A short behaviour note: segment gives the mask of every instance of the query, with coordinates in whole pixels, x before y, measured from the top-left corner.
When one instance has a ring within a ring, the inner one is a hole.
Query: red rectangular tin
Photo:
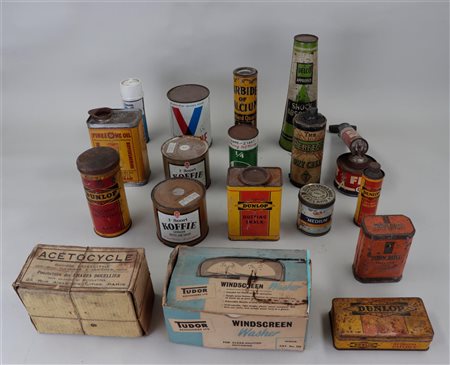
[[[371,215],[363,218],[355,254],[353,266],[353,272],[356,279],[362,282],[395,282],[401,280],[403,271],[415,231],[415,229],[410,219],[403,215]]]

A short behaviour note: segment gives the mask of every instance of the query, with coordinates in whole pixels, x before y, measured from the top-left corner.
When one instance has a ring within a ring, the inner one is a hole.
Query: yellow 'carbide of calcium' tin
[[[282,178],[281,169],[277,167],[249,167],[245,168],[231,167],[228,170],[227,184],[228,206],[228,236],[230,240],[278,240],[280,236],[280,221],[282,186]]]
[[[150,174],[150,170],[141,111],[137,110],[101,108],[88,111],[90,116],[87,121],[92,147],[97,147],[102,146],[111,147],[117,150],[120,156],[120,166],[124,183],[128,185],[145,185],[148,181]]]

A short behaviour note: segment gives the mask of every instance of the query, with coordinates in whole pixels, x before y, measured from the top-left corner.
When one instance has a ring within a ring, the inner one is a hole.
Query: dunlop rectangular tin
[[[257,69],[250,67],[241,67],[233,70],[234,88],[234,107],[235,123],[237,124],[242,123],[251,125],[255,127],[257,126]]]
[[[277,167],[251,167],[243,168],[231,167],[228,170],[227,183],[228,207],[228,236],[230,240],[278,240],[280,235],[281,198],[282,196],[282,176],[281,169]]]
[[[355,254],[353,266],[353,272],[356,279],[362,282],[395,282],[401,280],[404,268],[415,231],[415,229],[410,219],[403,215],[370,215],[363,218]]]
[[[336,349],[344,350],[427,350],[433,338],[434,333],[422,299],[406,297],[398,298],[333,298],[330,315],[333,341]]]
[[[185,247],[179,246],[172,253],[169,260],[162,301],[166,328],[171,342],[214,348],[239,349],[255,349],[294,351],[304,351],[305,340],[311,302],[311,262],[308,250],[286,250],[235,248]]]
[[[145,185],[148,181],[150,174],[150,169],[141,110],[98,108],[89,111],[90,116],[87,121],[92,147],[96,147],[100,146],[111,147],[117,150],[120,156],[120,165],[123,179],[125,184],[130,185]]]

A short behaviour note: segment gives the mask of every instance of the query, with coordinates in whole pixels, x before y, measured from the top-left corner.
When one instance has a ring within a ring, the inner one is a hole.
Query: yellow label
[[[386,350],[426,350],[429,348],[430,342],[415,342],[411,341],[407,342],[388,342],[374,341],[352,340],[340,340],[334,337],[334,344],[336,348],[341,349],[365,349],[369,350],[373,349]]]
[[[242,123],[256,123],[257,92],[257,77],[242,77],[234,76],[234,94],[235,116],[235,121]]]

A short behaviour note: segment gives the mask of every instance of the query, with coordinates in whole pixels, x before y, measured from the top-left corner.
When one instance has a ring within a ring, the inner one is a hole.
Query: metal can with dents
[[[103,237],[116,237],[126,232],[131,227],[131,221],[121,173],[119,163],[120,157],[118,153],[115,149],[108,147],[94,147],[84,152],[78,156],[76,163],[78,169],[80,173],[92,219],[95,233]]]
[[[289,176],[292,184],[298,187],[311,183],[319,183],[320,181],[322,160],[325,135],[325,131],[327,120],[322,114],[318,113],[316,108],[310,108],[307,112],[295,115],[294,124],[295,128],[293,137],[291,159],[290,172]]]
[[[250,67],[241,67],[233,70],[234,82],[234,107],[235,123],[237,124],[241,123],[245,124],[249,124],[255,127],[257,126],[257,69]]]
[[[287,151],[291,151],[294,128],[293,119],[298,113],[302,113],[313,107],[317,107],[318,63],[318,36],[307,34],[301,34],[294,37],[294,41],[289,83],[287,98],[281,134],[279,142],[280,146]]]
[[[179,245],[193,246],[202,241],[206,236],[209,230],[207,216],[205,194],[206,196],[206,189],[204,185],[196,180],[181,178],[171,178],[158,183],[153,189],[151,195],[153,203],[155,217],[157,229],[157,235],[160,241],[166,245],[172,247]]]
[[[282,196],[282,178],[281,169],[277,167],[249,167],[245,168],[232,167],[228,168],[227,185],[228,207],[228,236],[230,240],[278,240],[280,235],[281,200]]]
[[[229,139],[229,163],[230,167],[240,167],[257,166],[258,140],[258,129],[250,125],[240,124],[230,127],[228,131]]]
[[[335,194],[332,189],[325,185],[315,183],[313,184],[307,184],[301,188],[298,195],[299,199],[299,204],[297,222],[297,228],[307,235],[316,236],[320,236],[328,233],[331,228],[332,222],[332,216],[335,200]]]
[[[375,215],[381,191],[384,174],[380,164],[376,162],[371,162],[368,167],[363,172],[363,176],[359,193],[354,219],[354,223],[359,226],[360,226],[363,217],[367,215]]]
[[[204,86],[195,84],[187,84],[174,87],[168,91],[167,96],[169,101],[172,130],[173,136],[188,135],[197,136],[207,141],[208,145],[212,145],[212,140],[210,114],[209,97],[210,94],[209,89]]]
[[[377,282],[396,282],[401,280],[413,237],[415,233],[415,229],[410,219],[403,215],[369,215],[362,218],[361,228],[356,249],[353,265],[353,273],[356,279],[364,283]]]
[[[194,179],[201,182],[207,188],[209,187],[211,182],[210,177],[208,146],[207,142],[197,137],[191,136],[181,136],[169,139],[162,145],[161,150],[165,175],[166,178],[182,177],[187,178]]]
[[[92,147],[104,146],[113,148],[120,153],[120,166],[122,173],[123,180],[126,185],[145,185],[148,181],[150,174],[150,169],[141,111],[137,110],[101,108],[93,109],[88,112],[90,116],[87,121]]]

